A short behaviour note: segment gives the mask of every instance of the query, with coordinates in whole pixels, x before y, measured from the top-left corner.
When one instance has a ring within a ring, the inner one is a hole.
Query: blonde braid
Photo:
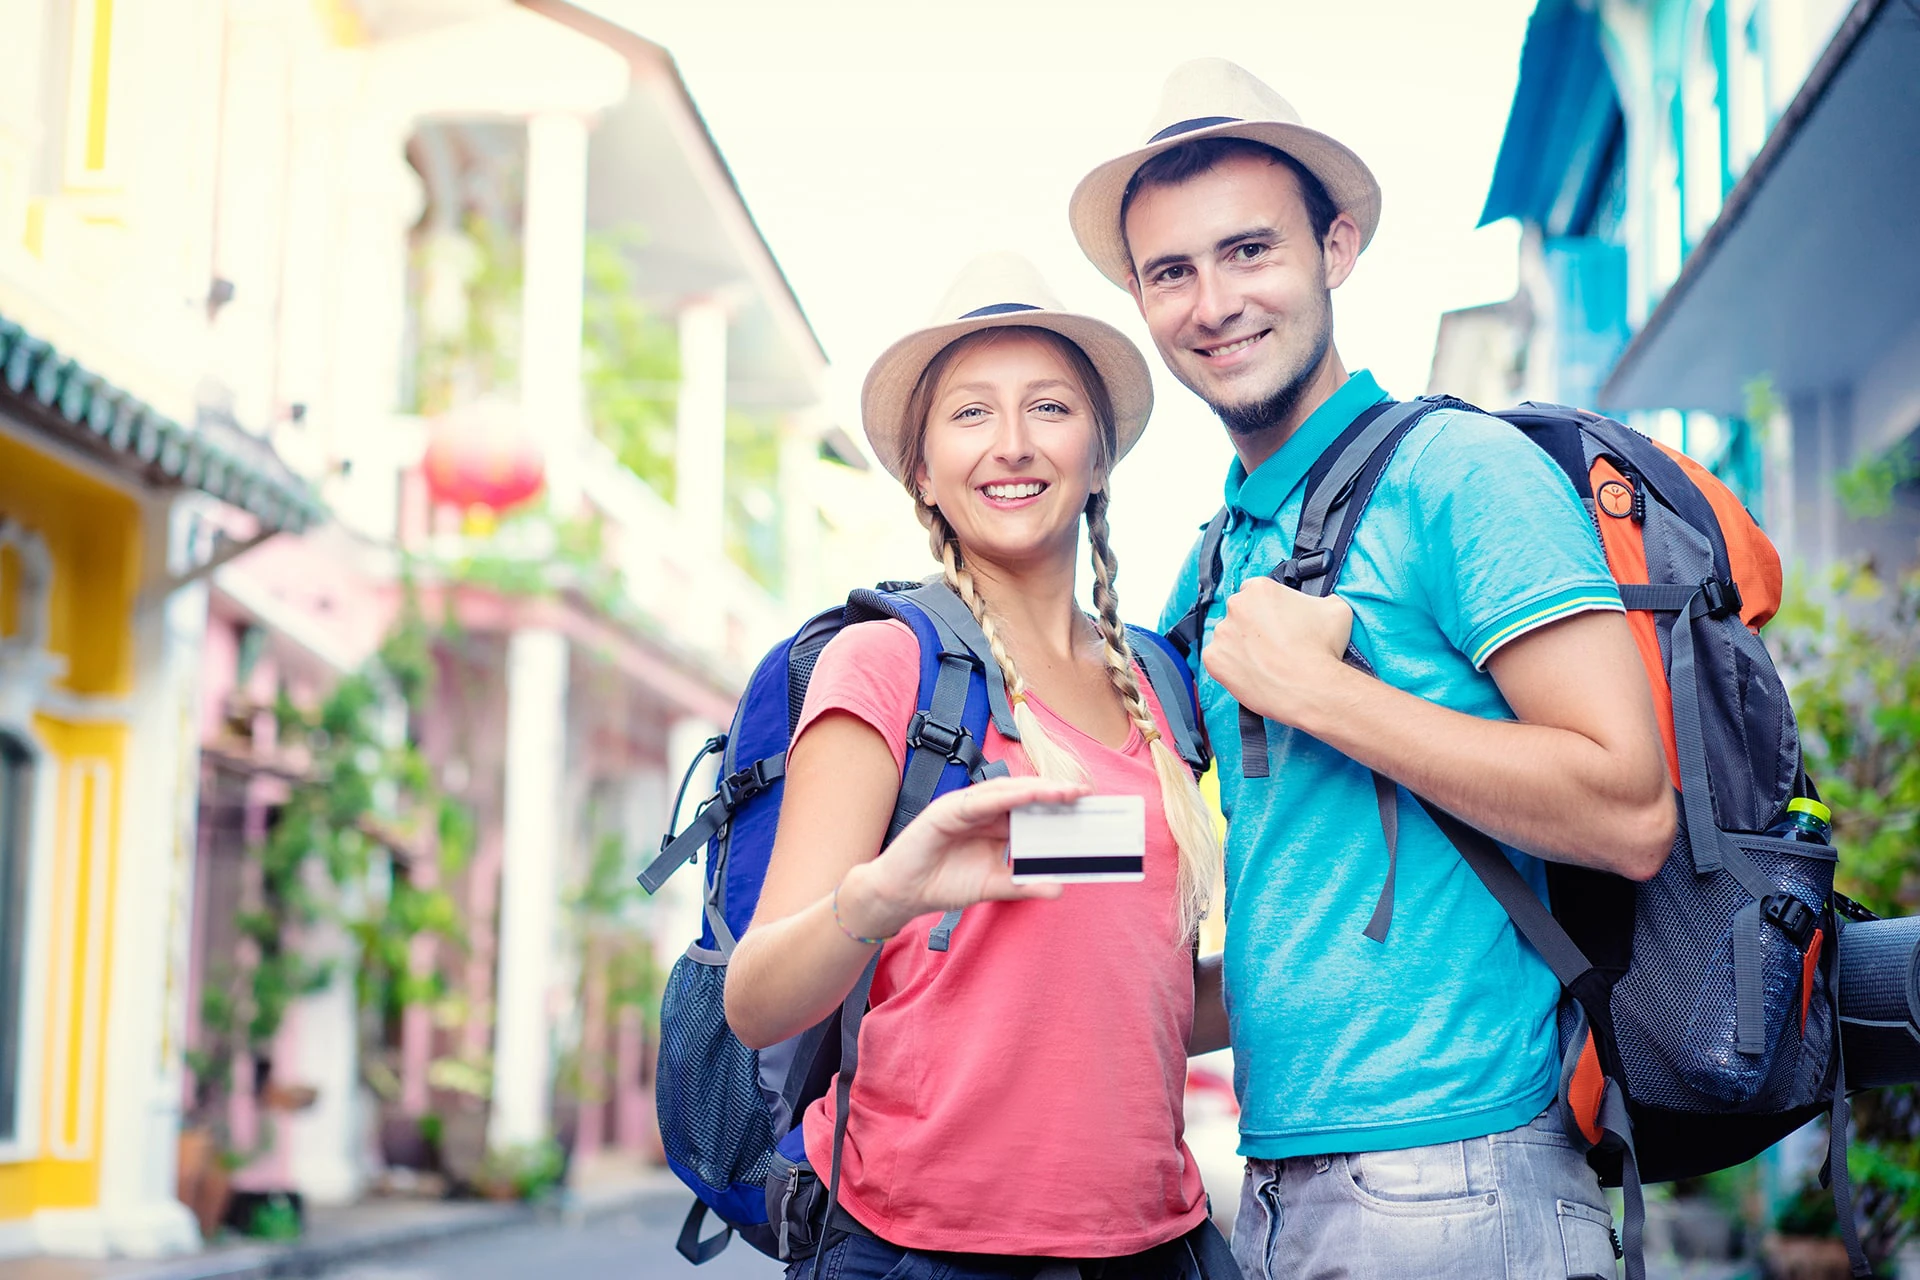
[[[1086,509],[1088,538],[1094,571],[1093,597],[1098,611],[1097,625],[1104,642],[1106,673],[1131,720],[1146,740],[1159,782],[1165,816],[1179,850],[1177,898],[1182,939],[1191,938],[1210,908],[1214,882],[1221,873],[1223,858],[1218,831],[1190,769],[1165,742],[1140,689],[1114,586],[1118,566],[1111,549],[1107,519],[1108,496],[1104,490],[1091,494]]]
[[[1070,750],[1053,741],[1045,731],[1030,704],[1025,680],[1020,676],[970,572],[961,561],[957,537],[938,509],[922,505],[923,521],[928,526],[935,555],[942,561],[946,583],[962,598],[977,621],[1005,681],[1020,745],[1037,775],[1054,781],[1083,782],[1088,779],[1084,766]]]

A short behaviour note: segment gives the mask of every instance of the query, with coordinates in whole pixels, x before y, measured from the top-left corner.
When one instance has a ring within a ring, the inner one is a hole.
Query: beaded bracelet
[[[840,886],[836,885],[832,895],[832,909],[835,922],[843,934],[853,942],[864,945],[880,945],[897,935],[887,935],[883,937],[866,937],[853,933],[842,921],[838,908],[838,891]]]

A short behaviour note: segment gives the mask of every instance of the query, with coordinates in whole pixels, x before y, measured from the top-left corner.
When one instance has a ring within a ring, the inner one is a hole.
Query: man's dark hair
[[[1324,245],[1330,226],[1340,210],[1318,177],[1292,155],[1263,143],[1239,137],[1210,137],[1178,145],[1155,155],[1136,170],[1123,195],[1120,211],[1123,238],[1128,209],[1139,194],[1150,189],[1178,186],[1235,158],[1256,158],[1288,168],[1297,179],[1316,243]]]

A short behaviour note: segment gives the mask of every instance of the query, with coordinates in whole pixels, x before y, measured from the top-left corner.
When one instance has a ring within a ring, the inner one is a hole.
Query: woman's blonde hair
[[[1207,912],[1223,858],[1217,830],[1190,769],[1163,739],[1140,686],[1114,586],[1118,568],[1110,545],[1106,480],[1114,460],[1116,429],[1111,397],[1104,380],[1079,346],[1053,330],[1029,326],[1001,326],[974,332],[947,345],[927,364],[908,399],[900,472],[915,499],[917,515],[929,532],[932,552],[943,566],[945,579],[975,616],[1005,679],[1022,748],[1039,776],[1068,781],[1088,780],[1083,764],[1068,748],[1052,740],[1029,705],[1026,685],[1005,646],[991,611],[965,562],[956,532],[938,508],[923,501],[916,485],[925,465],[925,437],[935,395],[946,372],[960,356],[1017,335],[1040,341],[1064,360],[1087,397],[1095,428],[1095,476],[1104,483],[1088,498],[1085,514],[1094,578],[1095,624],[1103,642],[1106,674],[1128,717],[1147,743],[1159,783],[1165,816],[1179,850],[1177,898],[1181,937],[1190,938]]]

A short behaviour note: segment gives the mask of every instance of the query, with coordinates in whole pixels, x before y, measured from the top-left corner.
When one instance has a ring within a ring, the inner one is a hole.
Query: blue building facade
[[[1597,406],[1705,461],[1740,494],[1790,556],[1814,565],[1865,552],[1910,563],[1920,531],[1920,211],[1920,16],[1903,0],[1540,0],[1530,20],[1517,87],[1481,222],[1517,218],[1523,228],[1520,295],[1511,302],[1454,313],[1443,319],[1433,381],[1486,397],[1517,396]],[[1840,476],[1873,462],[1894,479],[1890,512],[1857,521],[1835,496]]]

